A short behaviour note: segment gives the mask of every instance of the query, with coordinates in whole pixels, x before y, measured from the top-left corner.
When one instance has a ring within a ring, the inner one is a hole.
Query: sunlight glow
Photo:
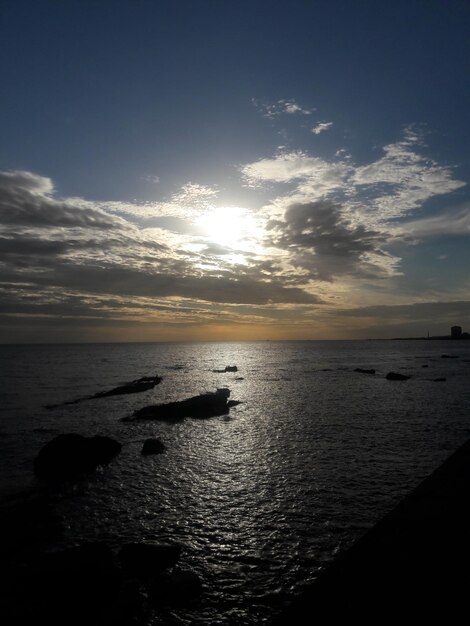
[[[207,238],[212,242],[227,247],[245,250],[254,247],[248,243],[260,238],[261,233],[261,229],[254,216],[245,208],[229,206],[213,208],[211,211],[199,217],[196,221],[197,225],[201,228]]]

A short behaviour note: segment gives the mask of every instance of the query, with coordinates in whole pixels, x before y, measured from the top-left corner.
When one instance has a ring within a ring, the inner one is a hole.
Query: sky
[[[0,343],[391,338],[448,334],[455,323],[470,331],[470,115],[470,3],[463,0],[355,0],[67,0],[0,0]]]

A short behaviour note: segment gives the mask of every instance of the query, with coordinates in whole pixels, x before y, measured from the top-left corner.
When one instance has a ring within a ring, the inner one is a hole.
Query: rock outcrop
[[[39,452],[34,461],[34,473],[40,478],[56,480],[74,480],[84,477],[94,471],[98,466],[108,464],[121,450],[121,444],[111,438],[102,436],[87,437],[77,434],[63,434],[56,437],[45,445]]]
[[[150,455],[163,453],[165,451],[165,447],[164,443],[160,440],[156,438],[147,438],[144,443],[141,451],[142,455]]]
[[[134,412],[133,416],[125,418],[121,421],[147,420],[176,421],[181,420],[187,417],[198,418],[205,418],[223,415],[228,413],[230,408],[239,403],[235,401],[228,401],[231,391],[227,388],[221,388],[213,392],[209,392],[180,401],[163,404],[146,406]]]
[[[101,392],[91,395],[57,404],[46,405],[45,408],[50,409],[54,409],[62,406],[76,404],[88,400],[96,399],[120,395],[139,393],[152,389],[163,380],[162,377],[156,376],[152,376],[148,377],[143,377],[106,391]]]

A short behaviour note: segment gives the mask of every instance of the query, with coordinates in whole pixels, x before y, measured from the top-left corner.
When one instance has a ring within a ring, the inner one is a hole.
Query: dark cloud
[[[79,266],[65,263],[42,270],[34,276],[35,284],[42,287],[48,285],[59,286],[84,292],[111,294],[118,296],[161,297],[173,296],[221,303],[246,304],[287,303],[320,303],[319,298],[298,288],[287,288],[280,282],[263,282],[247,277],[234,278],[205,275],[197,276],[179,276],[174,273],[149,273],[141,270],[112,265],[85,265]]]
[[[381,233],[367,228],[361,224],[354,224],[347,215],[344,208],[329,201],[320,201],[302,204],[294,204],[286,209],[283,220],[272,220],[269,224],[272,244],[290,252],[292,265],[308,270],[312,278],[329,281],[338,276],[345,275],[376,277],[388,275],[385,259],[389,256],[381,249],[387,238]]]
[[[462,301],[440,302],[423,302],[410,304],[396,305],[379,305],[336,311],[337,315],[353,317],[376,317],[384,320],[399,319],[406,320],[447,319],[454,320],[457,325],[459,320],[470,319],[470,301]]]
[[[1,221],[3,225],[41,228],[58,227],[81,227],[101,229],[110,229],[122,227],[125,223],[119,218],[113,217],[96,208],[75,205],[71,202],[56,200],[51,197],[53,186],[49,179],[28,172],[18,171],[10,171],[8,172],[0,172],[0,207]]]

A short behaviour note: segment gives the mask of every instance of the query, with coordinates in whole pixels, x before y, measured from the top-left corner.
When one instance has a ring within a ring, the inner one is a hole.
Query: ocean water
[[[0,398],[0,494],[34,483],[31,463],[41,447],[59,433],[104,434],[124,443],[122,453],[108,466],[99,470],[76,496],[64,498],[59,506],[69,525],[63,545],[101,539],[116,547],[128,541],[166,539],[184,544],[181,566],[198,574],[205,585],[200,605],[154,614],[148,624],[243,625],[269,623],[270,619],[319,574],[322,568],[364,532],[470,436],[470,341],[352,341],[348,342],[307,342],[104,344],[0,347],[2,382]],[[119,419],[148,404],[177,400],[219,387],[229,387],[232,399],[241,401],[228,415],[204,420],[187,419],[179,423],[123,422]],[[134,379],[155,374],[163,376],[163,383],[144,393],[91,400],[50,410],[43,407],[102,391]],[[140,455],[143,440],[151,435],[161,438],[167,446],[165,454],[147,457]],[[412,376],[407,382],[388,382],[384,376],[391,370]],[[237,373],[213,373],[227,365],[238,365]],[[375,376],[353,372],[356,367],[377,369]],[[459,357],[442,359],[442,353]],[[433,382],[443,376],[446,382]]]

